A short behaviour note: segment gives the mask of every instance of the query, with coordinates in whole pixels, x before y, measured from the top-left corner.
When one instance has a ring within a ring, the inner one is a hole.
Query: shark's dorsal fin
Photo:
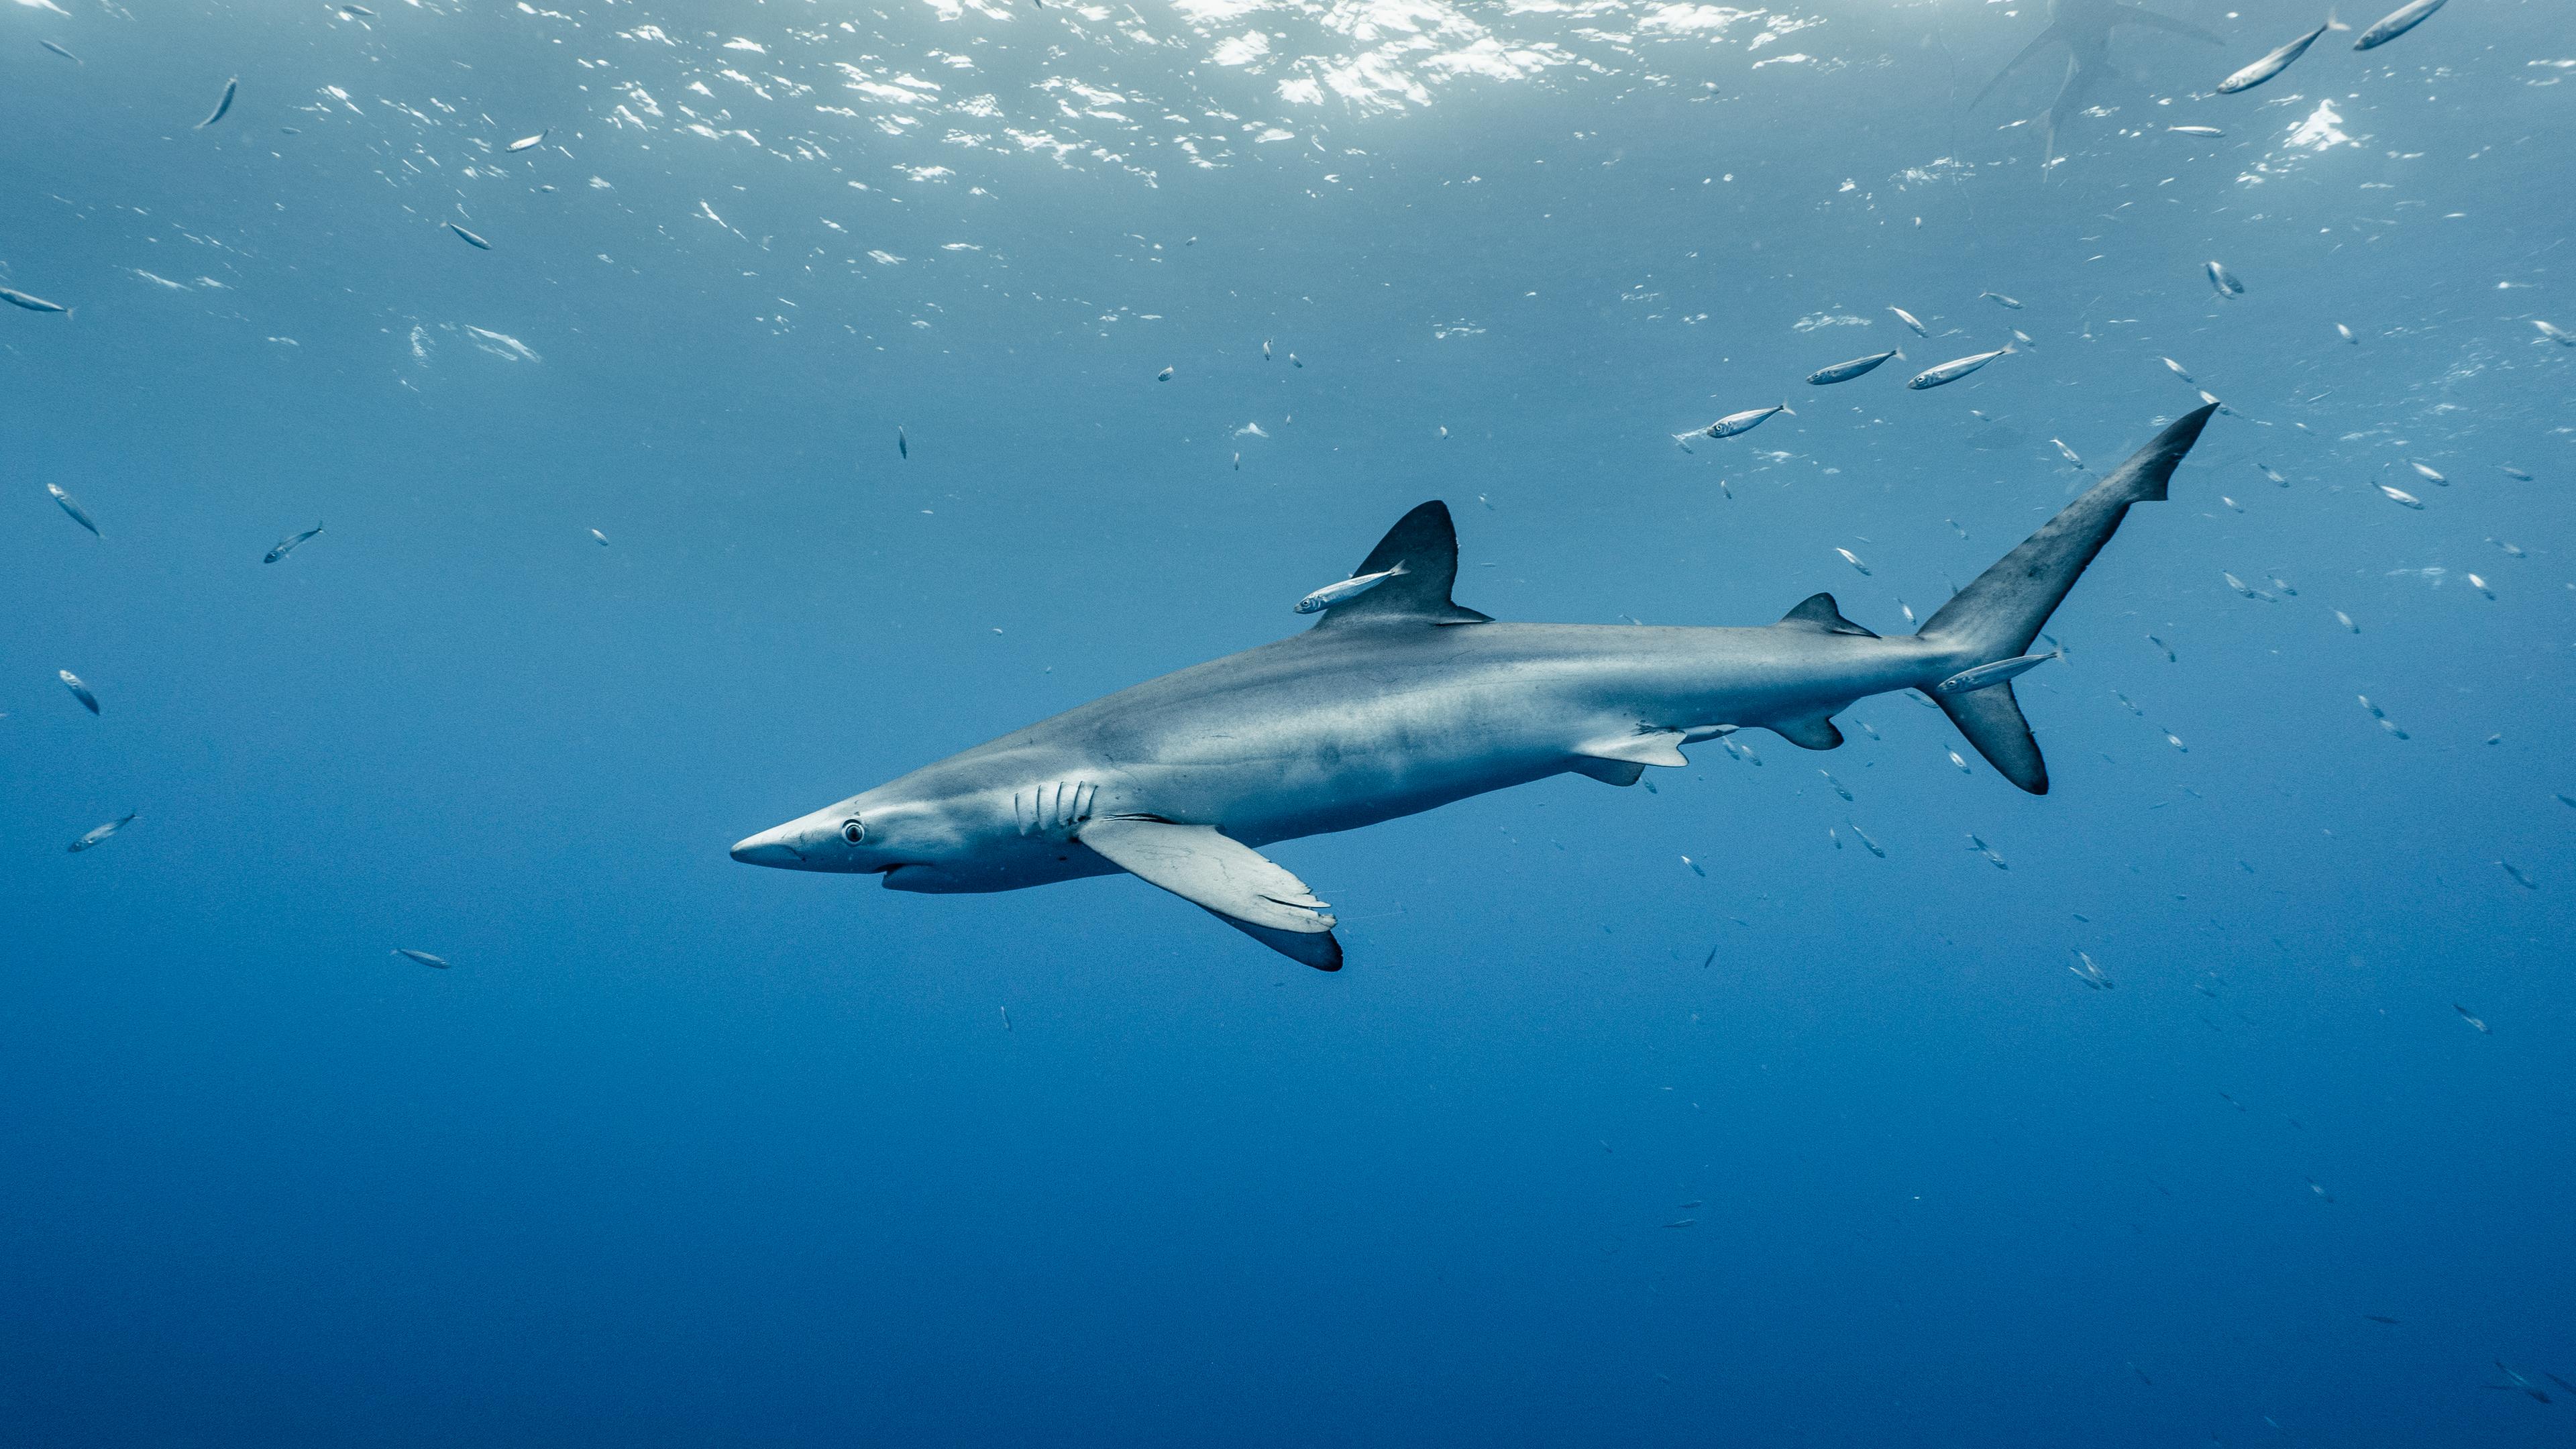
[[[1775,627],[1804,629],[1816,632],[1870,638],[1880,637],[1869,630],[1841,616],[1834,596],[1829,593],[1818,593],[1803,601],[1787,613]]]
[[[1404,570],[1349,600],[1326,608],[1316,627],[1323,628],[1339,624],[1393,622],[1444,625],[1490,622],[1490,616],[1455,605],[1450,598],[1458,566],[1456,534],[1448,508],[1437,499],[1417,506],[1398,521],[1352,574],[1353,578],[1402,566]]]

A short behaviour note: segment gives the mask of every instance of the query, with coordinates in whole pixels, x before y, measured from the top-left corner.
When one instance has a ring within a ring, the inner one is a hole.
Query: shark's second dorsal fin
[[[1835,598],[1829,593],[1818,593],[1803,601],[1787,613],[1775,627],[1804,629],[1816,632],[1871,638],[1881,637],[1841,616]]]
[[[1326,608],[1316,628],[1354,623],[1405,622],[1441,625],[1491,622],[1490,616],[1455,605],[1450,598],[1458,566],[1456,534],[1447,505],[1436,500],[1419,505],[1397,522],[1352,574],[1353,578],[1402,566],[1404,570],[1346,601]]]

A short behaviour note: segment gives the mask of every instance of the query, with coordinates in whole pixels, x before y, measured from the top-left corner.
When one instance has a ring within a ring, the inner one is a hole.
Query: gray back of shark
[[[1121,690],[745,839],[731,853],[744,862],[815,872],[879,874],[888,889],[938,893],[998,891],[1125,871],[1176,894],[1294,959],[1331,971],[1343,960],[1329,907],[1258,847],[1422,812],[1453,801],[1571,771],[1624,787],[1650,767],[1688,764],[1679,747],[1743,728],[1767,728],[1805,749],[1830,750],[1844,741],[1830,716],[1866,695],[1920,689],[2022,654],[2134,503],[2165,499],[2168,479],[2215,409],[2185,415],[1948,602],[1912,637],[1884,638],[1842,617],[1831,594],[1813,595],[1767,628],[1507,624],[1453,602],[1457,544],[1448,508],[1435,500],[1410,511],[1353,572],[1405,571],[1327,611],[1310,631]],[[2048,791],[2046,768],[2008,681],[1937,698],[1966,739],[2006,778],[2034,795]]]

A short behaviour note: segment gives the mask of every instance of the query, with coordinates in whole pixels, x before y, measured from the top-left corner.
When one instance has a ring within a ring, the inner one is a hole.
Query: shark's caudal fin
[[[2135,5],[2121,4],[2111,7],[2113,22],[2162,30],[2218,45],[2226,44],[2223,38],[2203,28],[2175,18],[2148,11]]]
[[[2067,43],[2065,27],[2052,25],[2008,62],[1980,91],[1969,104],[1968,109],[1973,110],[1986,99],[2002,82],[2052,46]]]
[[[2168,479],[2217,408],[2213,403],[2183,416],[1946,603],[1923,624],[1919,635],[1982,664],[2020,656],[2122,521],[2131,503],[2166,499]],[[1997,770],[2025,791],[2039,795],[2048,789],[2045,766],[2008,682],[1936,698],[1960,731]]]
[[[1450,597],[1458,567],[1456,534],[1449,510],[1443,502],[1435,500],[1417,506],[1396,523],[1352,574],[1354,578],[1403,566],[1403,571],[1343,602],[1325,608],[1315,628],[1357,623],[1398,622],[1437,624],[1468,624],[1490,622],[1490,616],[1454,604]]]

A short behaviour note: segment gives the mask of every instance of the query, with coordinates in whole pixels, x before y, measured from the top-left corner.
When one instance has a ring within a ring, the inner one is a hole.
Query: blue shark
[[[1832,716],[1867,695],[1923,690],[2002,777],[2034,795],[2049,790],[2047,771],[2009,680],[2035,659],[2024,652],[2135,502],[2164,500],[2170,478],[2215,409],[2205,406],[2173,423],[1905,637],[1883,637],[1843,617],[1832,595],[1818,592],[1764,628],[1506,623],[1452,601],[1459,549],[1449,509],[1435,500],[1409,511],[1353,571],[1385,579],[1328,607],[1309,631],[1123,689],[753,835],[731,847],[735,860],[796,871],[879,875],[886,889],[930,893],[997,892],[1125,871],[1192,903],[1283,954],[1325,971],[1343,965],[1330,906],[1261,847],[1380,822],[1565,773],[1631,786],[1650,768],[1687,765],[1682,747],[1757,727],[1820,752],[1844,742]]]

